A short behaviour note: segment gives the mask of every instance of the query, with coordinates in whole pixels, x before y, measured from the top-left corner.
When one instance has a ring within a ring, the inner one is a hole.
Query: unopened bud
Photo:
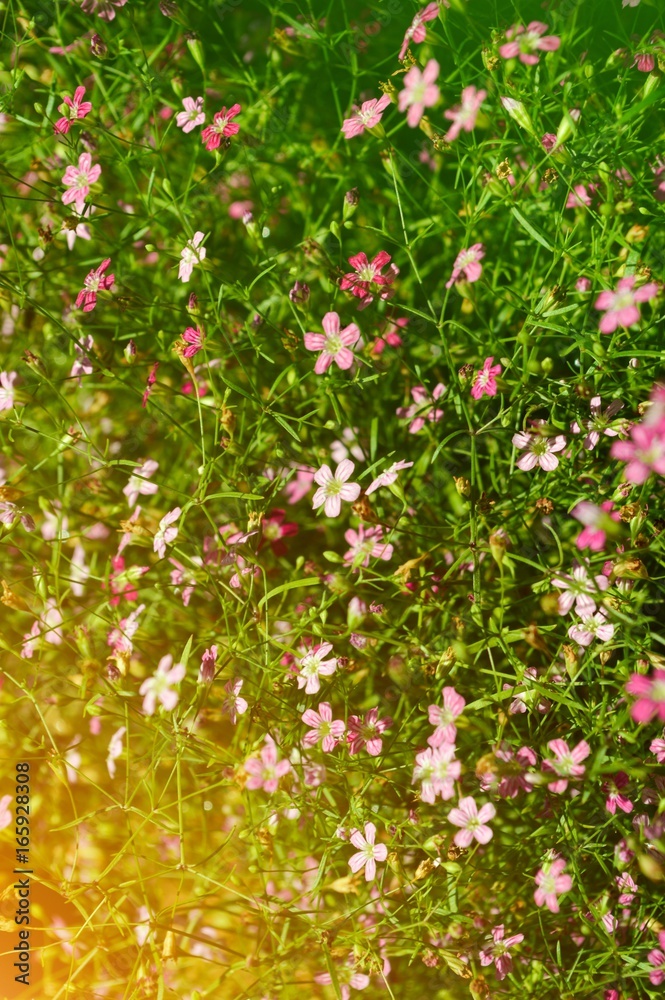
[[[90,51],[93,56],[99,59],[104,59],[108,53],[108,47],[100,35],[95,33],[90,40]]]
[[[465,477],[454,477],[455,486],[459,495],[465,497],[469,497],[471,492],[471,482]]]
[[[125,360],[128,364],[133,364],[136,356],[136,346],[133,340],[130,339],[126,345],[123,352]]]
[[[501,97],[501,102],[505,110],[518,125],[535,136],[534,127],[530,117],[523,103],[515,99],[508,97]]]
[[[297,280],[289,292],[289,297],[292,302],[298,304],[305,304],[308,300],[310,296],[310,287],[305,283]]]

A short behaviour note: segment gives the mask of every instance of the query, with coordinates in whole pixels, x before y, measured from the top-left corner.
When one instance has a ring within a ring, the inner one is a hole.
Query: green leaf
[[[541,230],[526,219],[516,207],[511,207],[511,213],[523,229],[534,239],[547,250],[551,252],[555,252],[555,248],[551,245],[546,236]]]
[[[268,592],[259,602],[258,607],[262,609],[270,599],[288,591],[302,587],[320,586],[320,581],[318,577],[308,577],[295,581],[291,581],[276,588]]]

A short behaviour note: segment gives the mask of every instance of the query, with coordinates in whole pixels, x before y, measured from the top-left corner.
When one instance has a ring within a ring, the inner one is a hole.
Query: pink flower
[[[104,273],[111,263],[111,258],[105,258],[97,268],[90,271],[84,280],[84,287],[78,294],[75,303],[77,308],[82,308],[84,312],[89,312],[95,309],[97,301],[97,293],[102,290],[106,290],[112,287],[114,283],[114,274],[105,275]]]
[[[550,133],[545,133],[541,139],[541,144],[547,153],[550,153],[557,145],[557,138],[556,134]]]
[[[230,719],[234,726],[237,721],[237,716],[243,714],[247,711],[248,705],[247,701],[240,695],[244,681],[238,678],[231,678],[225,685],[225,691],[227,695],[222,704],[222,710]]]
[[[496,376],[500,374],[502,370],[502,364],[492,365],[493,357],[487,357],[481,370],[477,371],[476,376],[471,391],[471,396],[475,399],[480,399],[482,395],[495,396],[497,392]]]
[[[512,959],[509,952],[510,948],[524,940],[524,934],[519,934],[504,938],[504,925],[500,924],[492,929],[493,944],[481,950],[479,954],[481,966],[487,966],[494,963],[497,980],[503,980],[512,970]]]
[[[305,497],[311,488],[314,481],[315,469],[310,467],[297,467],[295,477],[285,484],[283,491],[286,494],[287,502],[292,505],[298,502]]]
[[[10,803],[13,803],[13,799],[11,795],[4,795],[0,800],[0,830],[8,827],[14,818],[13,809],[9,809]]]
[[[127,498],[129,506],[134,507],[138,499],[139,495],[153,495],[157,493],[159,485],[146,481],[149,480],[159,467],[159,463],[153,460],[149,459],[138,465],[130,477],[128,483],[123,489],[123,493]]]
[[[370,977],[365,974],[353,971],[353,967],[351,964],[337,970],[337,980],[339,984],[341,1000],[350,1000],[351,992],[351,988],[358,990],[364,990],[370,983]],[[314,976],[314,981],[320,984],[329,985],[332,983],[332,976],[327,972],[319,973]]]
[[[194,357],[202,348],[204,340],[204,335],[202,330],[198,327],[187,327],[182,336],[183,341],[187,344],[183,351],[183,356],[187,358]]]
[[[360,494],[360,485],[347,482],[356,467],[352,461],[345,459],[337,465],[334,475],[328,465],[324,464],[314,475],[314,480],[319,487],[312,500],[312,509],[317,509],[323,505],[326,516],[331,517],[339,516],[341,509],[341,501],[355,502]]]
[[[537,888],[534,894],[535,903],[539,906],[546,905],[550,912],[559,913],[559,905],[558,896],[572,889],[572,878],[568,875],[563,873],[566,867],[566,861],[562,858],[558,858],[545,864],[540,868],[535,877]]]
[[[590,184],[588,188],[582,184],[574,185],[573,191],[569,192],[565,207],[570,208],[589,207],[592,203],[592,197],[595,190],[595,185]]]
[[[18,374],[16,371],[4,371],[0,373],[0,412],[6,410],[12,409],[15,404],[15,392],[14,387]]]
[[[444,800],[448,800],[454,796],[454,782],[460,777],[461,769],[461,763],[455,759],[455,746],[451,743],[445,743],[435,747],[429,747],[416,755],[416,765],[413,772],[412,782],[421,781],[421,800],[433,805],[438,795]]]
[[[378,489],[382,487],[392,485],[397,479],[399,471],[413,466],[414,462],[408,462],[401,460],[391,464],[388,468],[375,479],[372,482],[365,492],[366,497],[370,495]]]
[[[306,694],[316,694],[320,689],[320,676],[331,676],[337,668],[337,658],[323,659],[333,648],[331,643],[324,643],[317,646],[298,660],[297,684],[300,689],[304,687]]]
[[[278,760],[276,744],[271,736],[267,735],[259,758],[249,758],[244,765],[245,772],[249,775],[245,787],[251,790],[262,789],[268,793],[273,793],[277,790],[280,778],[291,771],[291,765],[287,759]]]
[[[453,122],[444,138],[448,142],[454,141],[459,135],[461,131],[471,132],[475,126],[478,112],[487,95],[487,91],[483,89],[478,90],[473,86],[468,86],[462,90],[461,99],[461,104],[445,111],[444,117]]]
[[[68,96],[63,96],[64,104],[58,109],[62,112],[63,116],[57,120],[54,126],[54,134],[67,134],[71,127],[72,122],[86,117],[92,111],[92,103],[87,101],[82,101],[87,89],[80,85],[75,91],[73,99]],[[68,109],[66,112],[64,108]]]
[[[264,519],[262,523],[262,536],[258,548],[259,550],[267,540],[276,556],[284,556],[288,550],[283,538],[291,537],[297,534],[299,530],[297,523],[284,521],[285,513],[284,509],[273,509]]]
[[[660,947],[649,952],[647,957],[650,964],[655,967],[649,974],[649,980],[654,985],[659,985],[665,982],[665,931],[660,931],[658,937]]]
[[[341,370],[348,370],[354,362],[354,356],[351,347],[356,344],[360,336],[360,331],[356,324],[351,324],[341,330],[339,315],[335,312],[327,312],[323,318],[322,323],[325,334],[306,332],[304,336],[304,343],[307,350],[320,352],[313,371],[317,374],[322,374],[329,368],[333,361]]]
[[[465,797],[459,801],[458,806],[452,809],[448,815],[448,821],[462,829],[454,835],[454,842],[458,847],[467,848],[471,845],[474,839],[481,844],[486,844],[492,839],[493,833],[490,827],[486,824],[496,816],[496,810],[493,804],[485,803],[479,811],[473,797]]]
[[[581,621],[570,626],[568,630],[569,637],[583,647],[589,646],[595,638],[602,642],[610,641],[614,634],[615,628],[613,624],[607,622],[606,614],[602,610],[594,614],[582,615]]]
[[[650,73],[654,70],[656,63],[654,55],[650,53],[637,53],[634,58],[633,66],[637,66],[638,69],[643,72]]]
[[[391,717],[378,718],[378,708],[372,708],[365,715],[364,720],[355,715],[349,717],[347,725],[347,741],[349,745],[349,752],[352,756],[357,753],[365,746],[370,756],[378,756],[382,749],[382,742],[381,734],[392,726],[393,722]]]
[[[529,471],[539,466],[546,471],[552,471],[558,467],[559,461],[555,453],[563,450],[566,446],[566,439],[564,435],[559,435],[549,438],[537,433],[523,431],[515,434],[512,439],[513,446],[526,452],[517,460],[517,467],[523,471]]]
[[[213,117],[213,124],[204,128],[201,134],[201,139],[207,150],[216,150],[220,145],[222,137],[229,137],[238,133],[240,126],[236,123],[231,121],[241,110],[240,104],[234,104],[228,111],[224,106],[221,111],[215,113]]]
[[[623,403],[619,400],[613,400],[603,411],[601,396],[594,396],[590,402],[590,412],[591,416],[589,420],[575,421],[571,424],[572,433],[579,434],[583,427],[588,432],[584,442],[585,449],[592,450],[598,444],[601,434],[612,437],[616,437],[619,431],[612,427],[611,423],[616,415],[623,407]]]
[[[599,574],[592,578],[584,565],[575,565],[570,576],[560,576],[552,580],[553,585],[564,592],[559,595],[558,604],[559,615],[564,615],[570,612],[574,603],[576,613],[582,617],[587,616],[596,611],[600,593],[608,589],[610,581],[603,574]]]
[[[506,31],[507,42],[499,48],[499,54],[505,59],[518,57],[521,62],[527,65],[536,65],[539,61],[539,57],[533,53],[540,50],[546,52],[558,50],[560,43],[560,37],[544,35],[549,26],[541,22],[533,21],[528,24],[526,28],[522,25],[515,25]]]
[[[99,165],[92,165],[92,159],[90,153],[83,153],[79,156],[78,167],[69,165],[66,169],[62,179],[64,184],[68,189],[62,196],[61,200],[65,204],[75,203],[77,212],[82,215],[85,205],[85,199],[89,193],[91,185],[97,181],[102,171]]]
[[[433,705],[428,706],[428,716],[430,724],[436,727],[434,731],[427,740],[428,744],[433,747],[438,747],[445,743],[455,744],[457,730],[454,720],[462,714],[466,703],[464,698],[458,694],[454,687],[446,686],[442,690],[443,706]]]
[[[205,114],[203,110],[203,98],[199,97],[195,99],[191,97],[185,97],[182,102],[183,106],[185,110],[180,112],[176,116],[176,121],[177,127],[181,128],[184,133],[189,133],[197,126],[202,124],[205,120]]]
[[[81,9],[87,13],[97,13],[100,18],[111,22],[116,16],[114,8],[124,6],[128,0],[82,0]]]
[[[351,831],[350,841],[359,851],[349,859],[349,866],[355,874],[365,867],[365,878],[368,883],[376,877],[376,861],[383,862],[387,857],[387,848],[385,844],[375,845],[376,827],[372,822],[365,824],[365,833],[364,837],[357,828]]]
[[[632,426],[630,433],[631,441],[618,441],[613,444],[610,450],[611,457],[628,463],[624,471],[625,476],[628,481],[638,485],[644,482],[653,471],[665,477],[665,432],[659,425],[643,423]]]
[[[663,736],[664,737],[654,739],[650,745],[649,751],[655,755],[659,763],[665,763],[665,730]]]
[[[206,257],[207,253],[206,248],[201,245],[206,235],[203,232],[197,231],[192,239],[187,242],[181,253],[178,276],[181,281],[185,282],[189,281],[194,267],[202,262]]]
[[[582,276],[576,280],[575,287],[578,292],[583,293],[588,292],[591,288],[591,281],[586,277]]]
[[[172,543],[178,535],[179,529],[173,524],[181,517],[181,507],[176,507],[165,515],[159,522],[158,530],[155,535],[153,541],[153,549],[162,559],[165,555],[166,545]]]
[[[179,694],[171,688],[184,678],[186,671],[185,667],[181,662],[172,667],[173,659],[171,653],[161,658],[157,670],[154,675],[144,680],[139,690],[140,694],[144,696],[143,711],[148,715],[154,715],[157,701],[163,706],[166,711],[172,711],[178,703]]]
[[[461,250],[458,254],[454,263],[453,270],[450,278],[446,284],[446,288],[450,288],[456,282],[461,279],[465,280],[472,283],[478,280],[482,273],[482,266],[479,261],[485,256],[485,250],[482,243],[477,243],[466,249]]]
[[[655,669],[650,677],[636,673],[632,674],[626,685],[626,691],[630,694],[635,695],[638,699],[631,707],[631,717],[639,724],[645,724],[655,717],[661,722],[665,721],[665,669]]]
[[[552,792],[559,794],[566,790],[569,780],[575,780],[581,777],[585,772],[585,767],[580,763],[590,754],[591,750],[587,742],[582,740],[574,748],[569,749],[567,742],[561,739],[556,739],[548,742],[548,748],[555,757],[543,760],[542,767],[544,772],[554,773],[558,776],[558,780],[549,783],[548,787]]]
[[[306,710],[302,716],[302,721],[311,728],[305,735],[302,742],[304,747],[311,747],[321,742],[324,753],[333,751],[341,739],[345,731],[345,723],[341,720],[333,720],[331,707],[329,703],[325,702],[320,704],[318,713],[312,709]]]
[[[383,529],[381,525],[366,528],[359,524],[358,530],[348,529],[345,533],[345,539],[351,548],[345,553],[344,560],[345,564],[352,565],[356,568],[360,566],[369,566],[371,558],[387,561],[391,559],[393,554],[393,545],[389,543],[382,543]]]
[[[381,98],[369,100],[362,103],[360,109],[354,107],[354,114],[349,118],[345,119],[341,130],[347,140],[360,135],[367,129],[374,127],[381,121],[383,112],[391,102],[389,94],[384,94]]]
[[[618,900],[621,905],[630,906],[638,890],[638,887],[631,875],[625,872],[620,875],[615,877],[616,884],[621,893]]]
[[[502,798],[516,798],[521,791],[528,793],[533,791],[533,784],[529,780],[528,768],[535,767],[537,760],[536,753],[529,747],[522,747],[515,752],[507,743],[501,743],[494,751],[494,755],[500,763],[497,765],[498,775],[491,772],[484,772],[479,775],[480,788],[484,791],[494,790]]]
[[[607,795],[606,804],[606,808],[613,816],[616,812],[617,807],[627,814],[633,811],[633,804],[628,797],[621,793],[621,790],[626,788],[629,784],[629,777],[625,772],[619,771],[612,778],[603,783],[602,788],[603,793]]]
[[[398,106],[401,112],[408,110],[407,117],[407,124],[414,129],[419,123],[426,108],[434,105],[439,99],[439,89],[435,82],[438,77],[440,68],[437,60],[431,59],[422,72],[418,66],[413,66],[406,74],[404,78],[404,89],[399,93]]]
[[[216,644],[212,644],[210,648],[205,650],[202,656],[198,679],[199,683],[209,684],[213,681],[215,674],[218,649]]]
[[[398,417],[410,420],[409,431],[412,434],[418,433],[425,425],[427,421],[432,422],[439,422],[443,417],[444,411],[435,407],[435,403],[443,394],[446,388],[443,383],[438,383],[430,395],[423,385],[413,387],[410,394],[415,402],[408,407],[400,407],[395,411]]]
[[[439,11],[439,2],[431,2],[424,8],[419,11],[414,17],[404,36],[398,59],[403,60],[410,42],[421,43],[426,39],[426,30],[424,24],[437,18]],[[442,0],[445,6],[449,6],[448,0]]]
[[[122,726],[114,732],[108,746],[108,753],[106,761],[109,776],[113,779],[116,773],[116,761],[121,755],[123,751],[123,739],[126,732],[126,727]]]
[[[606,313],[599,321],[599,331],[606,334],[614,332],[619,326],[627,328],[639,322],[640,314],[638,303],[650,301],[658,294],[658,285],[653,281],[633,290],[636,276],[630,275],[619,280],[616,291],[612,292],[608,290],[601,292],[595,303],[595,308]]]
[[[341,280],[340,285],[341,290],[350,290],[352,294],[362,300],[361,306],[364,307],[373,301],[373,293],[377,290],[372,286],[377,286],[384,289],[393,283],[399,272],[395,265],[391,264],[386,275],[381,273],[383,269],[391,261],[391,257],[386,251],[380,251],[370,263],[366,255],[363,251],[347,259],[354,271],[345,274]],[[379,293],[381,298],[387,298],[390,294],[387,289]]]

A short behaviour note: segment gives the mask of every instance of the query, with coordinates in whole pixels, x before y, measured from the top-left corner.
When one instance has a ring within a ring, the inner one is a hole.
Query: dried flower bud
[[[358,205],[360,200],[359,195],[358,188],[354,187],[346,192],[345,196],[345,200],[347,204],[354,207]]]

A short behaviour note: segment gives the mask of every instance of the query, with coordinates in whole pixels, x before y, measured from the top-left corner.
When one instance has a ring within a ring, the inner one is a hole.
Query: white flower
[[[203,232],[197,231],[192,239],[187,242],[181,253],[178,276],[181,281],[187,282],[191,276],[194,266],[198,265],[205,259],[207,252],[205,248],[201,246],[204,236]]]

